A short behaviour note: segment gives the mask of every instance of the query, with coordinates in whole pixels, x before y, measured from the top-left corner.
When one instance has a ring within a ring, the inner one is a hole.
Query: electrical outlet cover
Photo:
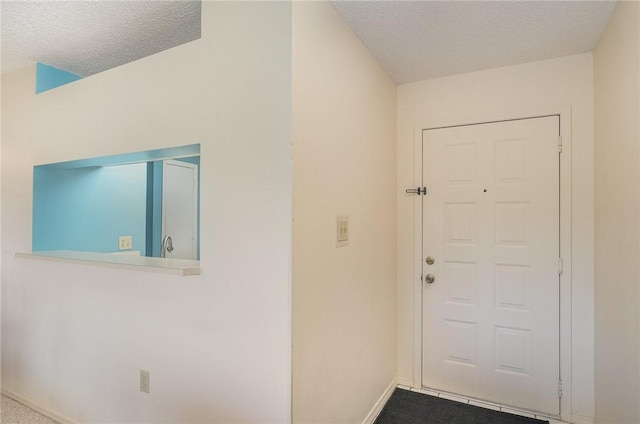
[[[120,236],[119,239],[119,250],[128,250],[132,249],[132,236]]]
[[[349,227],[349,219],[348,215],[337,215],[337,222],[336,231],[337,229],[336,238],[336,247],[343,247],[349,245],[349,238],[350,234]]]

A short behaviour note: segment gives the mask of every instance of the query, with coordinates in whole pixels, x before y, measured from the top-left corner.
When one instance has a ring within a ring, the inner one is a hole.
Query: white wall
[[[640,423],[640,309],[639,305],[640,285],[640,92],[640,4],[636,2],[619,2],[594,52],[595,122],[595,301],[595,379],[596,417],[598,423]]]
[[[2,311],[2,267],[2,250],[4,249],[2,239],[2,224],[1,226],[2,218],[2,186],[1,182],[2,168],[2,123],[3,119],[2,110],[2,102],[0,97],[0,363],[1,365],[2,359],[1,341],[2,339],[2,327],[1,323]],[[2,367],[0,366],[0,386],[1,388],[2,376]],[[2,78],[0,78],[0,93],[2,93]],[[0,20],[2,14],[0,10]]]
[[[396,245],[395,217],[396,86],[357,37],[351,31],[328,2],[293,2],[293,129],[294,177],[293,304],[293,417],[295,423],[360,423],[396,376]],[[351,234],[349,246],[336,248],[336,214],[349,214]]]
[[[290,421],[291,143],[291,5],[285,2],[232,3],[202,2],[202,39],[35,96],[33,68],[11,74],[2,80],[2,387],[80,422],[284,423]],[[14,253],[31,250],[32,167],[37,164],[201,142],[201,276],[179,277],[82,265],[16,259]],[[151,394],[139,393],[139,369],[150,370]]]
[[[399,305],[398,318],[398,369],[400,381],[410,384],[413,380],[414,252],[414,196],[404,195],[404,188],[414,187],[414,127],[428,121],[435,122],[460,118],[476,118],[498,113],[513,111],[550,109],[569,104],[572,109],[572,267],[573,282],[572,291],[572,385],[573,389],[572,410],[573,415],[593,417],[593,167],[593,112],[592,57],[590,53],[563,58],[501,68],[403,85],[398,88],[398,298]]]

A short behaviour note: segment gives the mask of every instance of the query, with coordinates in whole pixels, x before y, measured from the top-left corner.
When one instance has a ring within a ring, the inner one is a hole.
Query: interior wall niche
[[[116,253],[140,256],[163,257],[163,243],[166,217],[162,214],[170,209],[163,204],[164,186],[163,165],[168,161],[186,164],[195,171],[193,184],[195,195],[192,217],[193,229],[181,239],[191,239],[197,247],[190,257],[180,258],[199,260],[199,229],[200,225],[199,208],[200,144],[185,146],[34,166],[33,230],[32,251],[37,252],[66,251],[104,253]],[[164,256],[171,257],[170,252]]]

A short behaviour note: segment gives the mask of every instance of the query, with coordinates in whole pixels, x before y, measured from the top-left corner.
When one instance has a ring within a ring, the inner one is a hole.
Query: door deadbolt
[[[432,284],[435,280],[435,276],[432,274],[427,274],[425,277],[425,282],[429,284]]]
[[[433,265],[435,263],[435,259],[433,257],[429,256],[425,259],[425,260],[428,265]]]

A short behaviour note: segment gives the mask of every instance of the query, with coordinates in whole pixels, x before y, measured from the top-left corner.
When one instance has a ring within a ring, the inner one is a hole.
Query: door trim
[[[562,381],[562,397],[560,401],[560,418],[568,422],[571,417],[571,395],[572,391],[571,378],[571,314],[572,298],[571,223],[571,105],[544,108],[506,111],[468,117],[456,117],[440,120],[428,120],[414,126],[414,187],[428,186],[422,179],[422,139],[424,130],[532,118],[546,116],[560,116],[560,133],[563,143],[560,159],[560,254],[563,259],[563,272],[560,278],[560,353],[560,377]],[[422,315],[422,294],[423,286],[421,281],[422,265],[422,224],[423,208],[422,196],[414,196],[414,259],[413,310],[413,387],[422,387]]]

